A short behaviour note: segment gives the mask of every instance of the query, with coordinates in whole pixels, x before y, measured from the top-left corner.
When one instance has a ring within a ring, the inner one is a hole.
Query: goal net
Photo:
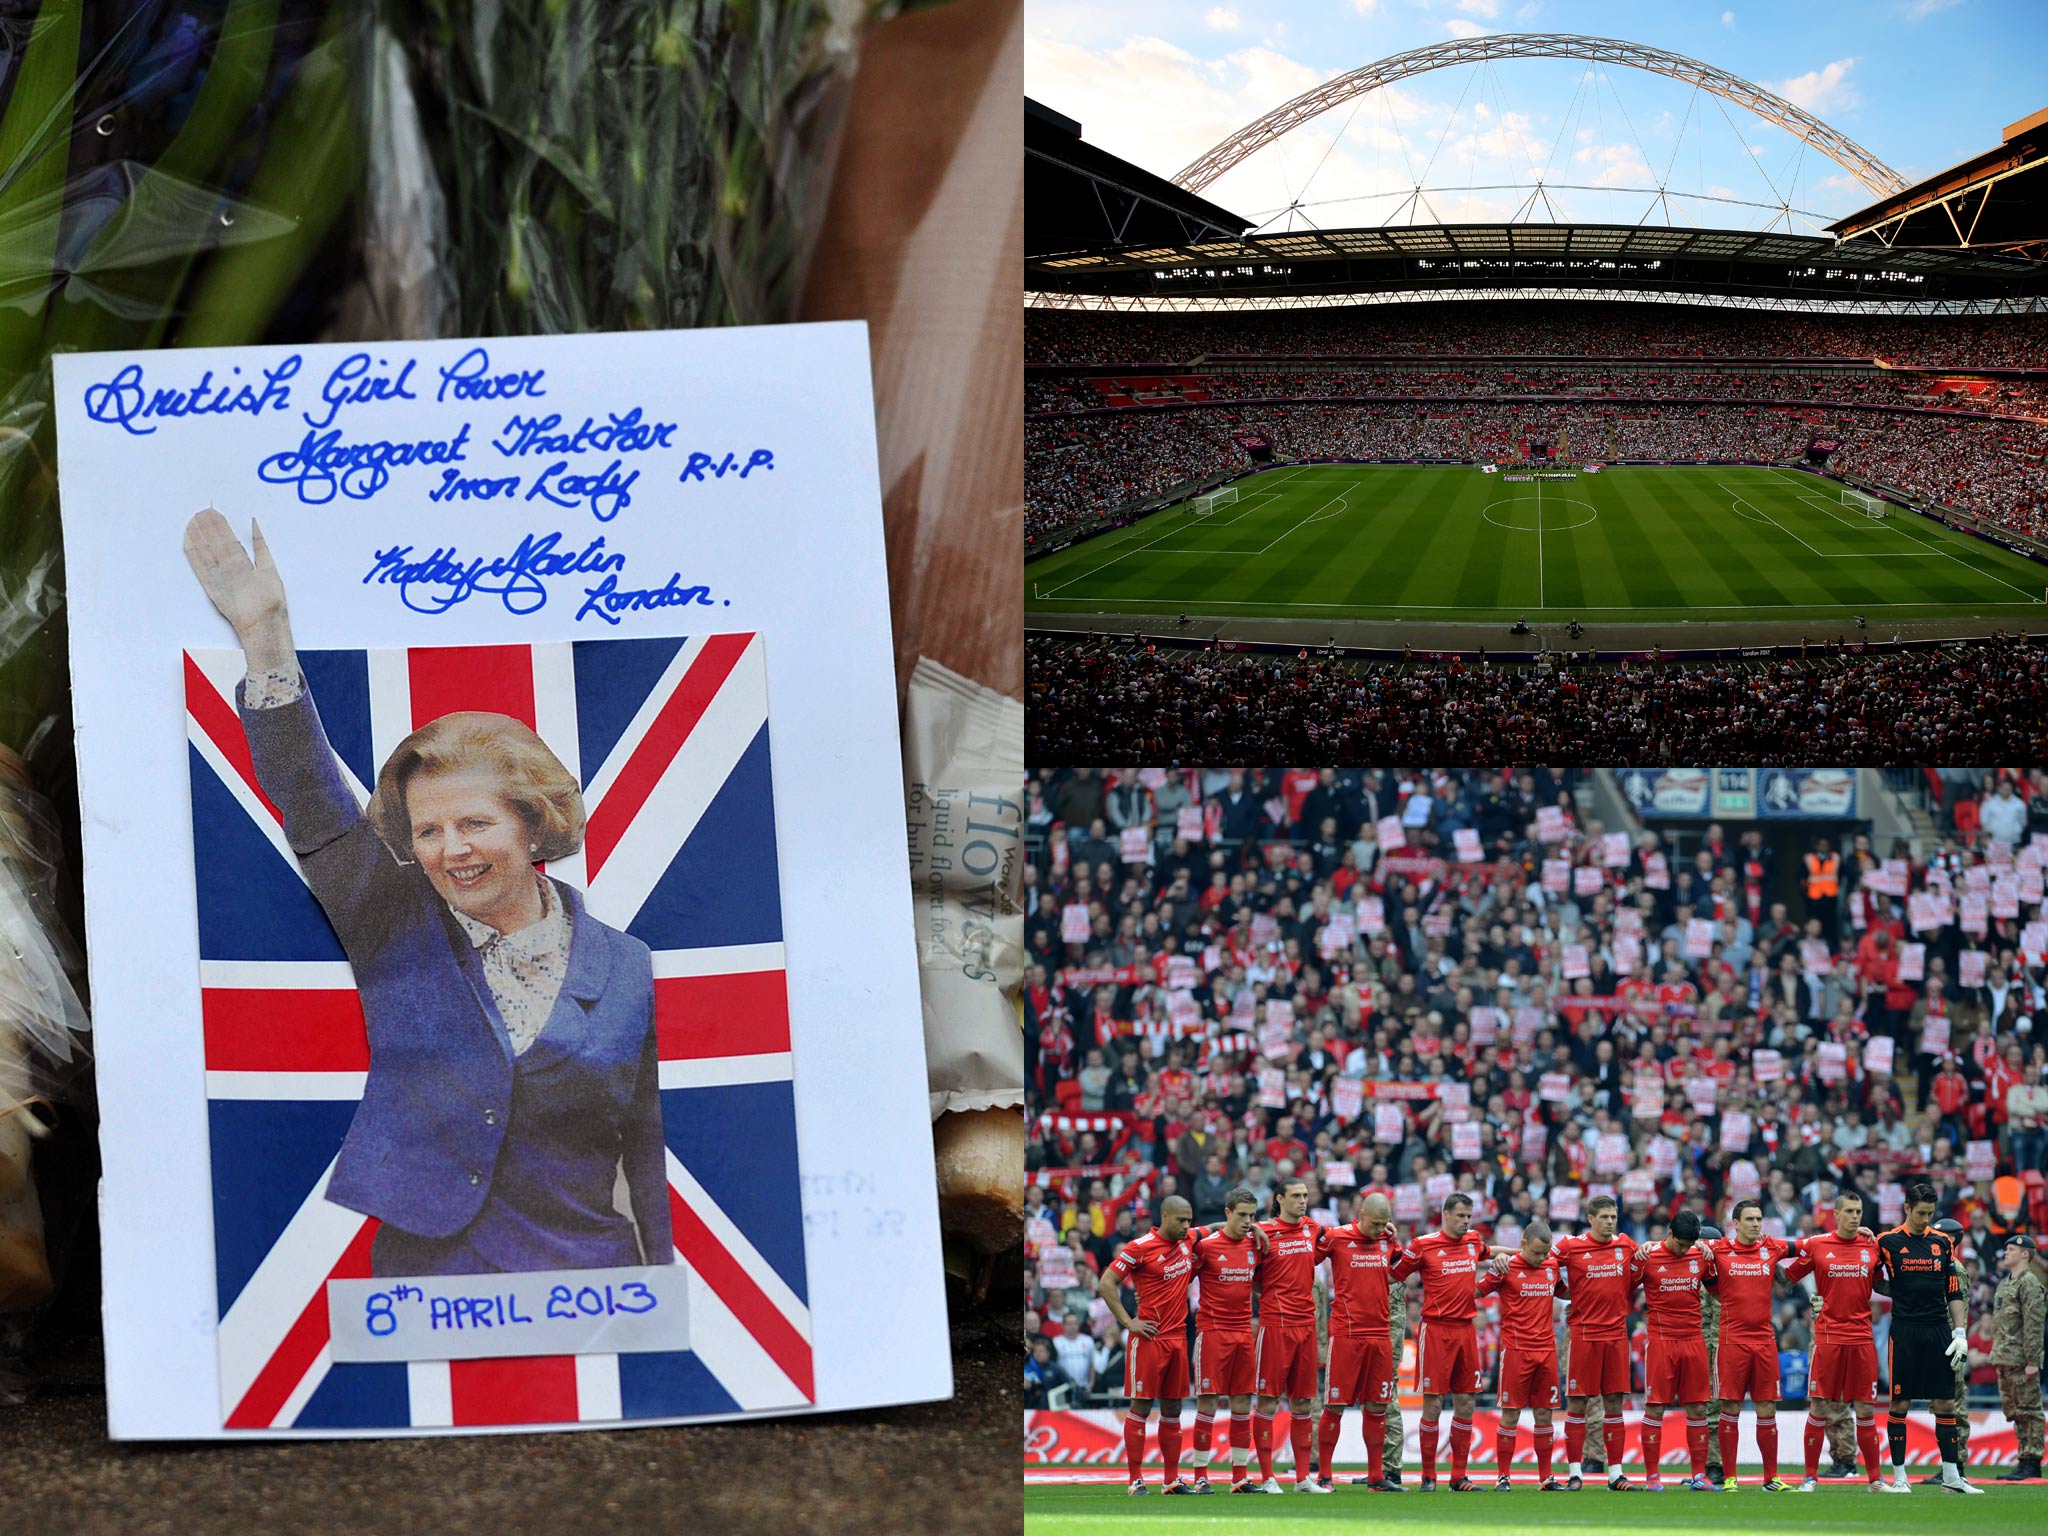
[[[1883,518],[1886,514],[1886,503],[1880,498],[1856,490],[1844,489],[1840,492],[1842,504],[1859,511],[1872,518]]]
[[[1195,497],[1191,504],[1192,511],[1198,515],[1209,513],[1217,507],[1234,503],[1238,498],[1238,488],[1233,485],[1224,487],[1216,491]]]

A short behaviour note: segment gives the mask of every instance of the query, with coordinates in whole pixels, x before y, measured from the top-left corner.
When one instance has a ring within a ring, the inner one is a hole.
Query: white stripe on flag
[[[371,648],[366,651],[372,744],[372,760],[380,769],[398,745],[414,728],[410,691],[409,652],[402,648]]]
[[[414,1427],[448,1427],[453,1425],[452,1384],[449,1361],[408,1361],[407,1369],[410,1421]]]
[[[782,969],[785,965],[785,946],[778,941],[765,943],[653,951],[653,972],[656,980],[750,973]]]
[[[791,1052],[665,1060],[659,1062],[659,1088],[663,1090],[731,1086],[747,1084],[790,1081],[793,1075]]]
[[[332,1161],[219,1323],[219,1334],[224,1414],[238,1406],[310,1300],[323,1292],[324,1281],[369,1218],[328,1201],[324,1196],[334,1167]]]
[[[574,1357],[577,1394],[577,1418],[583,1422],[619,1420],[623,1417],[618,1354],[584,1354]]]
[[[562,642],[532,645],[531,649],[536,732],[572,775],[580,773],[580,738],[572,643]],[[580,846],[573,854],[548,864],[548,874],[581,891],[587,882],[584,854]]]
[[[586,810],[594,809],[616,781],[625,764],[645,737],[661,710],[705,647],[705,636],[685,640],[584,790]]]
[[[363,1096],[367,1074],[362,1072],[322,1071],[238,1071],[216,1070],[206,1073],[206,1094],[210,1100],[296,1101],[359,1101]]]
[[[271,1422],[272,1428],[283,1428],[292,1426],[308,1401],[326,1378],[333,1364],[330,1345],[323,1345],[305,1374],[285,1400]]]
[[[670,1182],[685,1203],[707,1227],[714,1241],[724,1249],[803,1338],[811,1339],[809,1312],[807,1308],[682,1164],[671,1147],[665,1154]]]
[[[743,1411],[752,1412],[771,1409],[809,1406],[807,1399],[694,1268],[678,1255],[688,1280],[688,1300],[691,1349]]]
[[[622,929],[630,925],[764,725],[768,715],[759,636],[751,640],[723,687],[713,697],[688,738],[590,884],[586,901],[593,915]]]
[[[201,960],[201,983],[204,988],[270,990],[353,990],[355,986],[352,971],[347,961],[287,961]]]
[[[263,804],[247,781],[236,770],[195,719],[187,715],[188,739],[244,812],[275,849],[295,875],[304,880],[295,856],[278,821]]]

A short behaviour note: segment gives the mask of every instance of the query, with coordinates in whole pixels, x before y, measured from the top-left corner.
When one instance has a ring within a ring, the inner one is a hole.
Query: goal
[[[1880,498],[1855,490],[1843,489],[1840,494],[1841,504],[1863,512],[1867,517],[1882,518],[1887,515],[1887,504]]]
[[[1238,499],[1238,488],[1233,485],[1224,487],[1216,491],[1195,497],[1190,504],[1191,511],[1198,515],[1207,514],[1217,507],[1233,503]]]

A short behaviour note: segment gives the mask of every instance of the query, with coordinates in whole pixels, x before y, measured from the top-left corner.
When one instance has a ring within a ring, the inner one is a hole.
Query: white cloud
[[[1213,7],[1205,14],[1204,21],[1209,28],[1220,31],[1233,31],[1238,29],[1241,24],[1241,19],[1236,11],[1220,6]]]
[[[1499,0],[1456,0],[1456,9],[1466,14],[1489,19],[1497,18],[1499,11]]]
[[[1361,16],[1369,17],[1374,14],[1377,6],[1377,0],[1352,0],[1354,10]]]
[[[1962,0],[1913,0],[1904,8],[1904,14],[1908,20],[1917,21],[1962,3]]]
[[[1446,22],[1446,29],[1454,38],[1465,39],[1487,35],[1490,29],[1469,20],[1461,19],[1454,19]]]
[[[1735,13],[1731,10],[1724,10],[1720,18],[1723,25],[1732,28],[1735,24]]]
[[[1515,12],[1517,19],[1526,22],[1534,19],[1541,11],[1539,0],[1529,0]]]
[[[1847,78],[1855,62],[1853,57],[1832,61],[1821,68],[1783,81],[1769,88],[1799,106],[1815,114],[1852,108],[1860,104],[1862,99]]]

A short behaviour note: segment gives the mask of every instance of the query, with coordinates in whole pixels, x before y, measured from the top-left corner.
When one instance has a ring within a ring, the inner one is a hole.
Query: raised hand
[[[194,515],[185,529],[183,545],[187,560],[210,600],[233,627],[253,669],[290,666],[294,659],[284,587],[259,525],[252,524],[253,555],[245,550],[224,515],[210,507]]]

